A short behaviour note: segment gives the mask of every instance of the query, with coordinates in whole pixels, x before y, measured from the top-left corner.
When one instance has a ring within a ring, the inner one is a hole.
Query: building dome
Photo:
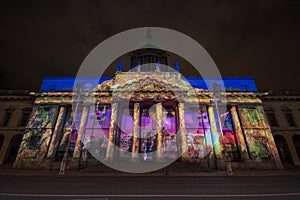
[[[141,66],[141,71],[154,71],[156,68],[156,66],[161,64],[167,66],[161,66],[161,71],[169,71],[166,69],[169,63],[168,60],[169,55],[166,51],[158,49],[150,48],[143,48],[145,49],[140,49],[133,51],[129,54],[130,60],[130,68],[133,68],[137,66]]]

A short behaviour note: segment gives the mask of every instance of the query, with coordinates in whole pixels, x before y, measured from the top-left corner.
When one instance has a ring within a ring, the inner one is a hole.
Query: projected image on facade
[[[128,159],[129,159],[124,152],[132,152],[133,144],[133,109],[129,109],[129,112],[125,112],[121,111],[120,114],[121,124],[118,142],[119,147],[121,151],[121,153],[120,157],[122,157]],[[124,110],[124,108],[120,108],[123,110]]]
[[[236,134],[233,125],[231,115],[229,111],[226,112],[221,114],[220,119],[222,123],[222,128],[223,138],[221,141],[221,146],[226,146],[227,153],[229,154],[229,157],[231,161],[239,161],[239,152],[237,144]]]
[[[83,142],[83,144],[87,147],[89,147],[95,151],[91,152],[90,152],[89,156],[92,157],[92,155],[96,155],[104,154],[105,150],[107,146],[107,142],[109,133],[109,129],[111,116],[111,106],[107,104],[98,104],[94,107],[91,107],[89,111],[87,122],[85,126],[85,136]]]
[[[44,158],[47,152],[55,124],[56,117],[57,113],[57,106],[40,106],[33,109],[31,118],[26,128],[25,134],[19,150],[19,156],[29,158]]]
[[[123,161],[150,163],[170,159],[174,159],[180,162],[193,162],[205,168],[224,169],[224,161],[231,162],[232,167],[239,167],[250,168],[254,166],[261,166],[272,169],[280,168],[281,164],[269,125],[266,120],[261,101],[253,80],[247,79],[224,79],[225,91],[218,100],[218,103],[226,105],[226,109],[217,111],[213,92],[204,87],[202,78],[190,78],[184,79],[179,71],[164,71],[156,65],[149,65],[146,72],[141,67],[134,71],[126,72],[119,68],[114,77],[101,79],[95,89],[95,103],[91,104],[86,103],[85,85],[82,85],[81,93],[76,94],[79,102],[74,102],[72,91],[62,89],[71,87],[67,85],[59,86],[60,80],[56,81],[58,87],[51,91],[56,79],[45,79],[40,93],[36,94],[35,106],[29,122],[14,167],[25,168],[35,167],[48,168],[58,166],[66,154],[70,166],[81,167],[83,162],[93,164],[99,157],[109,160],[117,159]],[[151,54],[153,60],[167,55],[159,54],[154,56]],[[248,84],[247,90],[241,85]],[[70,108],[73,104],[77,105],[75,109]],[[192,83],[192,89],[186,86]],[[140,57],[135,51],[135,58]],[[118,92],[113,95],[113,89]]]
[[[185,110],[185,119],[187,134],[187,138],[188,150],[190,158],[195,161],[200,160],[202,160],[211,153],[213,146],[212,148],[212,143],[210,133],[210,125],[208,117],[208,114],[205,105],[202,105],[199,112],[196,112],[195,109],[192,109],[188,107]]]
[[[270,149],[270,144],[272,144],[270,141],[270,137],[266,137],[271,133],[267,133],[271,131],[267,128],[268,124],[264,117],[263,110],[262,106],[259,106],[255,108],[243,108],[239,109],[242,120],[242,123],[245,130],[244,131],[247,138],[250,154],[250,155],[252,159],[261,160],[269,160],[272,156]]]
[[[64,123],[61,130],[61,135],[58,142],[58,146],[55,157],[55,160],[60,161],[62,160],[64,155],[68,148],[69,136],[70,138],[70,146],[72,146],[72,148],[69,148],[69,152],[68,155],[72,155],[76,141],[77,137],[77,133],[76,129],[72,130],[71,109],[71,107],[68,107],[65,116]],[[61,121],[64,119],[60,119]],[[62,115],[61,117],[63,117]],[[70,135],[71,133],[71,137]]]

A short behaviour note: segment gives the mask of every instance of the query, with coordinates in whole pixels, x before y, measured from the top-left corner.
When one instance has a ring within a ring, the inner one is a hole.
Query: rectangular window
[[[276,117],[274,113],[267,113],[267,115],[269,122],[272,128],[273,127],[278,127],[278,123]]]
[[[11,117],[12,113],[13,112],[6,112],[4,118],[3,119],[2,126],[7,126]]]
[[[23,114],[19,124],[19,126],[23,127],[26,126],[30,116],[30,113],[28,112],[23,112]]]
[[[288,123],[290,127],[296,127],[296,124],[293,118],[292,113],[288,112],[290,113],[285,113],[286,118]]]

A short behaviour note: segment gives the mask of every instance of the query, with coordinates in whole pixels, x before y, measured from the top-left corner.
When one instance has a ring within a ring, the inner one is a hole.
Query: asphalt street
[[[93,177],[89,176],[85,177],[75,177],[43,176],[34,177],[28,176],[0,176],[0,199],[70,199],[74,200],[91,199],[95,200],[132,199],[271,199],[300,199],[300,175],[293,176],[259,176],[251,177],[247,176],[221,177],[198,177],[152,176],[127,176],[113,177],[109,176]]]

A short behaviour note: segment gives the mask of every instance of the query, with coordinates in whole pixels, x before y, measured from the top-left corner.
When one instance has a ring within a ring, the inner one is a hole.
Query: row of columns
[[[138,140],[139,135],[140,115],[140,104],[141,103],[138,102],[134,103],[133,114],[133,129],[132,152],[132,158],[133,160],[138,158],[139,141]],[[112,159],[113,157],[113,144],[114,146],[113,140],[116,127],[116,122],[118,113],[118,103],[112,103],[112,111],[110,124],[108,142],[106,154],[106,159]],[[155,106],[156,106],[156,119],[157,141],[157,158],[158,160],[162,158],[162,117],[163,113],[162,106],[162,102],[158,102]],[[184,118],[184,106],[183,102],[178,104],[179,120],[179,130],[181,137],[181,149],[187,150],[186,134],[186,130]],[[188,151],[184,151],[186,152],[183,152],[183,158],[188,158]]]
[[[216,159],[224,159],[222,152],[223,150],[220,139],[220,134],[218,130],[213,107],[209,105],[207,108],[211,130],[211,135],[205,136],[207,144],[212,146]],[[240,153],[241,159],[245,161],[250,159],[247,146],[247,142],[244,135],[238,115],[236,106],[232,106],[230,110],[232,118],[233,126],[235,131],[238,149]],[[62,132],[64,120],[67,111],[66,107],[60,107],[57,121],[55,126],[47,155],[47,158],[54,158]],[[190,158],[187,149],[187,136],[184,115],[184,103],[180,102],[178,105],[178,126],[181,144],[180,147],[182,150],[182,159],[184,160]],[[111,118],[109,130],[107,150],[106,151],[106,159],[112,159],[114,154],[113,149],[113,141],[116,130],[116,124],[118,113],[118,102],[113,102],[111,105],[112,112],[111,113]],[[139,145],[138,140],[139,134],[140,102],[134,103],[133,116],[134,120],[133,124],[132,159],[138,158],[138,149]],[[88,118],[89,106],[84,106],[83,109],[76,143],[73,155],[73,159],[79,159],[81,154],[82,138],[85,132],[85,126]],[[157,157],[158,159],[162,157],[162,102],[158,102],[156,105],[156,117],[157,121],[156,125],[157,133]],[[277,149],[272,146],[271,151],[277,163],[281,163],[276,159],[279,159]],[[267,132],[268,139],[271,133]]]
[[[63,135],[63,128],[67,111],[67,107],[63,106],[61,106],[59,110],[59,112],[55,126],[53,132],[46,157],[48,159],[54,159],[57,150],[59,145],[60,139]],[[90,106],[83,106],[78,133],[72,158],[75,159],[79,159],[81,154],[82,141],[82,137],[84,137],[87,119],[88,119],[89,107]],[[68,133],[71,134],[71,131]]]
[[[54,158],[56,153],[56,149],[58,148],[60,138],[61,138],[63,131],[62,132],[64,120],[66,113],[67,108],[65,107],[60,107],[59,113],[58,115],[56,124],[53,132],[51,141],[49,147],[48,153],[47,154],[47,158],[50,159]]]
[[[210,138],[205,141],[212,142],[214,153],[217,159],[223,159],[222,150],[223,150],[220,141],[218,130],[216,125],[216,121],[213,108],[212,106],[208,106],[208,113],[211,129],[211,140]],[[64,119],[66,114],[66,107],[60,107],[58,117],[53,133],[47,156],[47,158],[53,158],[55,155],[62,132]],[[235,105],[231,108],[231,112],[233,119],[233,123],[235,130],[238,143],[239,151],[241,152],[241,156],[243,160],[248,160],[249,156],[246,145],[241,125],[238,119],[238,116]],[[114,134],[116,130],[116,123],[118,112],[118,102],[113,102],[111,107],[112,109],[110,125],[108,139],[108,144],[106,152],[106,158],[109,159],[113,158],[113,142]],[[187,151],[186,129],[184,115],[184,103],[180,102],[178,105],[178,110],[179,132],[181,136],[181,148],[183,151],[182,159],[188,159],[189,156]],[[139,133],[140,103],[137,102],[134,104],[133,115],[134,120],[133,125],[133,131],[132,158],[134,159],[138,157],[138,139]],[[74,151],[73,158],[79,158],[81,149],[81,141],[85,131],[85,127],[88,115],[89,107],[84,105],[76,143]],[[158,141],[157,148],[158,159],[162,156],[161,152],[162,148],[162,103],[160,102],[156,104],[156,117],[157,121],[156,125]]]
[[[232,117],[233,129],[234,127],[235,134],[237,141],[238,150],[239,150],[241,158],[243,161],[251,159],[249,157],[249,155],[248,150],[245,138],[238,115],[236,106],[232,106],[230,110],[230,113]],[[220,159],[224,159],[224,156],[222,152],[224,151],[222,144],[221,146],[221,141],[222,137],[220,137],[220,135],[219,131],[218,130],[213,107],[209,105],[207,109],[210,123],[212,140],[214,153],[216,158],[220,160]]]
[[[223,147],[221,146],[220,135],[216,125],[216,121],[213,108],[212,106],[208,106],[208,112],[211,129],[211,137],[209,134],[205,136],[206,138],[207,145],[213,147],[214,154],[217,159],[223,159],[223,155],[222,153]],[[249,160],[249,155],[245,139],[238,116],[236,106],[233,106],[230,111],[234,119],[233,122],[237,139],[239,151],[241,152],[241,156],[242,160]],[[184,112],[184,103],[179,102],[178,105],[178,116],[180,139],[181,143],[180,147],[182,150],[182,156],[183,160],[189,159],[189,155],[187,149],[187,135],[185,123]],[[133,116],[134,120],[133,125],[133,131],[132,158],[135,159],[138,157],[138,144],[140,111],[140,103],[136,102],[134,105]],[[108,146],[107,145],[106,158],[110,160],[113,156],[113,139],[116,126],[115,124],[117,119],[118,106],[117,103],[112,103],[112,112],[109,131]],[[162,154],[161,149],[162,151],[162,103],[160,102],[156,104],[156,114],[157,124],[156,122],[157,138],[158,143],[157,146],[157,159],[161,158]]]

